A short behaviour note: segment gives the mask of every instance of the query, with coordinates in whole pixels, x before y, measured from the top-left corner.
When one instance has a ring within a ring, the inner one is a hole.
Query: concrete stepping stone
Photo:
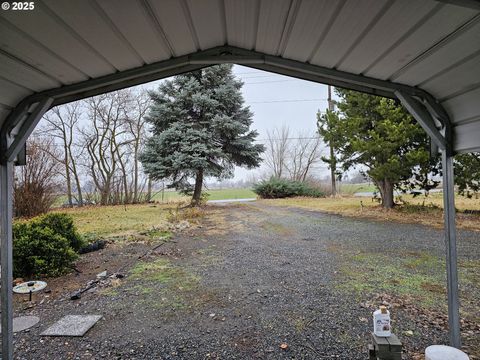
[[[41,335],[44,336],[60,336],[79,337],[84,336],[86,332],[96,324],[102,317],[101,315],[67,315],[55,323],[44,331]]]
[[[20,316],[22,317],[17,317],[13,319],[13,332],[15,333],[23,331],[28,329],[34,326],[40,321],[39,317],[33,316]],[[0,326],[0,335],[1,333],[1,324]]]

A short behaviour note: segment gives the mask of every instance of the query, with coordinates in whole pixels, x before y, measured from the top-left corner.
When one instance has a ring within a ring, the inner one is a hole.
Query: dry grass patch
[[[205,231],[205,235],[210,236],[221,236],[226,235],[233,232],[241,232],[245,230],[245,226],[244,222],[246,217],[252,217],[247,212],[242,214],[242,219],[234,218],[232,213],[228,211],[228,208],[235,207],[241,207],[241,205],[230,205],[219,207],[211,206],[207,206],[208,212],[205,218],[206,220],[207,226]]]
[[[128,234],[132,232],[144,231],[150,229],[163,229],[167,227],[167,218],[168,210],[174,208],[174,205],[143,204],[141,205],[95,206],[67,209],[63,209],[59,212],[65,212],[69,214],[74,218],[75,223],[80,233],[93,233],[98,235],[113,236]]]
[[[322,211],[346,216],[372,219],[382,221],[391,221],[405,223],[417,223],[438,228],[443,228],[444,222],[443,218],[442,199],[441,194],[435,194],[425,200],[425,198],[414,198],[408,195],[403,197],[405,203],[398,205],[393,209],[383,209],[377,202],[372,202],[370,198],[351,197],[329,198],[308,198],[300,197],[283,199],[265,200],[261,200],[264,204],[279,206],[296,207],[316,211]],[[480,231],[480,214],[468,214],[460,212],[457,215],[457,228]],[[459,211],[472,210],[480,210],[480,200],[460,197],[456,200],[456,206]]]

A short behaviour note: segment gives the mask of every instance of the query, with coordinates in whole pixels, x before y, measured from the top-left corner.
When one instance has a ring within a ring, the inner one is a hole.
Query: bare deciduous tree
[[[87,155],[86,159],[87,171],[92,180],[99,195],[99,202],[103,204],[136,203],[145,199],[144,191],[147,186],[147,178],[141,170],[139,159],[147,134],[146,123],[144,118],[150,104],[150,99],[147,93],[143,91],[138,92],[129,89],[105,94],[85,101],[88,112],[88,121],[82,130],[83,137]]]
[[[312,170],[321,160],[321,140],[317,134],[299,133],[294,137],[290,136],[291,132],[288,127],[283,126],[280,128],[276,128],[271,131],[267,132],[266,156],[265,162],[270,172],[271,176],[279,178],[284,177],[297,181],[306,181]]]
[[[150,96],[144,90],[139,92],[130,94],[128,105],[125,109],[125,117],[124,122],[131,141],[129,145],[131,148],[131,160],[133,168],[131,189],[131,202],[136,203],[140,201],[140,196],[143,192],[147,180],[141,181],[140,166],[139,156],[143,148],[147,133],[145,116],[150,106],[151,102]]]
[[[285,162],[285,166],[289,174],[290,179],[303,182],[307,180],[307,177],[314,166],[321,161],[321,156],[320,152],[321,148],[321,139],[317,136],[313,136],[309,133],[303,132],[304,133],[299,133],[295,141],[291,143],[287,160]]]
[[[115,183],[118,164],[118,158],[121,157],[118,138],[122,136],[126,131],[121,128],[121,119],[124,112],[124,105],[125,95],[121,92],[114,92],[105,94],[89,99],[85,101],[88,111],[89,124],[82,129],[83,138],[84,138],[88,161],[87,165],[89,174],[94,182],[96,189],[99,193],[100,200],[100,204],[104,205],[112,202],[112,190],[116,188]]]
[[[287,160],[289,144],[290,132],[289,128],[285,126],[280,127],[282,128],[274,128],[271,132],[267,130],[267,141],[265,155],[265,165],[269,168],[271,172],[273,177],[281,178],[284,173],[286,160]]]
[[[75,184],[77,196],[77,204],[83,205],[83,197],[77,163],[78,153],[75,149],[74,139],[78,129],[77,129],[81,114],[83,110],[80,102],[73,102],[73,103],[61,106],[55,107],[48,113],[44,117],[46,124],[44,131],[50,136],[52,136],[59,140],[64,151],[57,160],[64,166],[67,192],[68,205],[72,206],[73,202],[72,177]]]
[[[48,211],[53,204],[56,198],[56,191],[59,183],[58,178],[62,168],[56,158],[62,156],[56,147],[52,138],[44,138],[32,136],[27,143],[27,161],[25,166],[17,167],[15,171],[14,188],[14,212],[16,217],[32,217]]]

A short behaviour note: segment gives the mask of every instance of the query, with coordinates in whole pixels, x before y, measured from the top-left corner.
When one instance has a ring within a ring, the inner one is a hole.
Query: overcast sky
[[[276,127],[280,128],[284,125],[289,127],[293,137],[298,133],[308,133],[314,136],[316,132],[316,114],[318,110],[324,111],[327,107],[327,86],[302,80],[236,65],[233,72],[245,82],[242,91],[247,106],[248,104],[254,114],[252,127],[258,131],[260,143],[267,138],[267,131],[271,131]],[[262,169],[249,171],[237,168],[235,172],[235,180],[247,178],[250,172],[261,173]]]
[[[267,137],[267,131],[271,131],[276,127],[280,128],[284,125],[289,127],[293,137],[298,133],[308,133],[315,137],[316,129],[316,114],[318,110],[325,111],[327,107],[328,90],[326,85],[319,84],[307,81],[241,66],[235,65],[233,70],[236,76],[244,82],[242,92],[245,100],[245,104],[249,106],[254,115],[252,128],[259,132],[258,141],[263,143]],[[251,174],[260,175],[265,172],[263,168],[251,170],[236,168],[234,180],[248,179]],[[315,170],[317,176],[326,176],[328,172],[326,166],[322,166]],[[144,85],[144,87],[155,89],[159,81]]]

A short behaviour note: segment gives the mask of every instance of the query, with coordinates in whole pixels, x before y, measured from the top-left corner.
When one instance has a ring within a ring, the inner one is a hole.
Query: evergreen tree
[[[337,89],[337,94],[342,98],[338,105],[343,117],[335,131],[340,132],[339,136],[343,137],[340,152],[344,170],[359,165],[366,167],[366,173],[378,187],[382,200],[382,205],[386,208],[392,208],[394,204],[393,188],[413,183],[420,184],[428,183],[428,175],[436,166],[436,160],[431,161],[429,151],[429,140],[426,134],[405,109],[393,100],[347,90]]]
[[[458,193],[471,199],[474,195],[477,199],[480,192],[480,153],[468,153],[466,154],[459,154],[455,156],[454,161],[455,181],[458,186]]]
[[[171,80],[165,81],[159,86],[158,91],[149,93],[153,102],[146,120],[151,124],[152,136],[148,141],[141,158],[145,171],[154,180],[166,179],[170,181],[169,187],[175,188],[183,193],[192,194],[192,204],[198,204],[201,198],[202,185],[205,177],[215,177],[220,180],[233,176],[234,166],[244,166],[248,168],[258,167],[261,161],[260,156],[265,146],[254,143],[258,133],[250,129],[253,115],[249,108],[244,106],[244,101],[240,90],[243,83],[235,78],[232,72],[232,65],[224,64],[176,76]],[[188,182],[192,179],[196,180],[194,186]]]

